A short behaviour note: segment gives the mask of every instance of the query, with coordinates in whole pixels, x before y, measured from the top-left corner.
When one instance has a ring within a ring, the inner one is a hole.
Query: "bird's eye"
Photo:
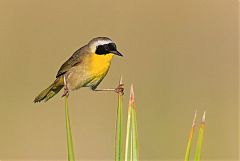
[[[111,52],[112,51],[116,51],[117,49],[116,50],[116,45],[114,43],[110,43],[109,45],[108,43],[108,46]]]
[[[104,45],[105,50],[108,51],[109,51],[109,47],[106,43],[106,45]]]
[[[108,53],[108,51],[106,50],[104,45],[99,45],[99,47],[98,45],[95,53],[100,55]]]

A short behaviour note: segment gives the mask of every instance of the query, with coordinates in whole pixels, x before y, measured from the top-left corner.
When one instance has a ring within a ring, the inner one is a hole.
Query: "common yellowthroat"
[[[89,87],[95,91],[111,91],[122,92],[123,89],[121,85],[114,89],[102,89],[98,90],[97,87],[106,75],[107,74],[111,64],[111,61],[114,55],[123,56],[117,49],[116,45],[110,38],[104,37],[98,37],[93,39],[86,45],[77,50],[73,54],[60,68],[56,76],[56,80],[46,89],[41,92],[34,100],[35,103],[43,101],[47,101],[55,95],[64,87],[64,92],[63,96],[69,95],[69,92],[78,89],[82,87]]]

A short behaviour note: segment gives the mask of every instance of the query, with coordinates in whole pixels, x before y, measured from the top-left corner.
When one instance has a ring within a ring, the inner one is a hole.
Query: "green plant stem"
[[[186,150],[185,157],[184,161],[189,161],[190,159],[190,155],[192,143],[192,139],[194,134],[195,128],[195,124],[197,112],[196,110],[194,116],[192,123],[192,126],[190,131],[188,141]]]
[[[195,152],[194,161],[200,161],[200,158],[202,146],[203,139],[205,127],[205,112],[204,112],[200,126],[199,132],[198,135],[197,143]]]
[[[196,151],[195,152],[194,161],[199,161],[200,159],[201,150],[202,146],[203,137],[204,129],[204,125],[199,125],[201,126],[199,130],[199,134],[197,142]]]
[[[135,101],[134,96],[133,85],[131,85],[130,95],[129,104],[128,112],[127,129],[126,140],[125,157],[125,161],[138,161],[139,159],[139,148],[138,141],[137,124],[136,114]]]
[[[138,161],[139,159],[139,153],[138,138],[137,125],[136,110],[133,104],[132,113],[132,135],[133,141],[132,139],[133,143],[133,150],[134,148],[133,152],[133,156],[134,160]]]
[[[132,118],[131,113],[132,109],[129,105],[128,112],[127,126],[126,135],[126,140],[125,155],[125,161],[132,161]]]
[[[118,96],[118,105],[117,110],[116,127],[115,144],[115,161],[122,161],[122,107],[123,97],[121,93],[119,93]]]
[[[70,121],[68,107],[68,96],[66,96],[65,99],[65,113],[66,125],[67,139],[68,155],[68,161],[72,161],[76,160],[74,158],[74,152],[72,138],[72,134],[71,132]]]

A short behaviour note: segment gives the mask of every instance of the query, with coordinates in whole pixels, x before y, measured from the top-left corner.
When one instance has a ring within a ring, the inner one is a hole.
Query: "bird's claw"
[[[115,92],[122,95],[124,94],[124,84],[120,84],[115,88]]]
[[[69,91],[67,87],[64,87],[64,92],[62,96],[62,97],[66,97],[64,96],[68,97],[69,95]]]

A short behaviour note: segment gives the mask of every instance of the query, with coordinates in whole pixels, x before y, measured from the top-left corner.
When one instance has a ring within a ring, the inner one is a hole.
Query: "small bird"
[[[109,89],[96,89],[108,72],[111,64],[111,61],[114,55],[123,56],[117,49],[116,45],[110,38],[104,37],[98,37],[93,39],[86,45],[77,50],[73,54],[60,68],[56,75],[56,79],[48,88],[44,90],[34,99],[34,103],[43,101],[47,101],[55,95],[64,87],[64,91],[63,96],[68,96],[70,91],[78,89],[82,87],[89,87],[95,91],[114,91],[118,93],[123,91],[123,86],[121,83],[117,88]]]

